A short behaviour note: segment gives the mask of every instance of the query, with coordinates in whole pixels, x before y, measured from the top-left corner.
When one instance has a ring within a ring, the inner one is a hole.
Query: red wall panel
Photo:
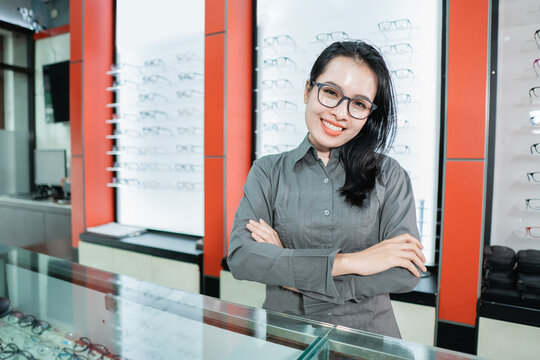
[[[205,156],[224,156],[224,75],[225,67],[224,63],[225,41],[225,35],[222,33],[205,37],[205,99],[204,112],[205,122],[204,129],[205,135],[204,139],[205,147]]]
[[[486,104],[487,68],[489,31],[489,0],[472,1],[466,0],[451,0],[449,4],[448,65],[448,93],[447,158],[484,158],[486,121]]]
[[[441,263],[439,314],[439,319],[474,325],[476,320],[476,306],[478,294],[478,281],[482,228],[483,181],[484,173],[484,163],[480,161],[448,161],[446,167],[446,174],[443,228],[443,247]]]
[[[212,34],[225,31],[225,0],[205,0],[205,34]]]
[[[81,130],[82,114],[82,63],[80,62],[70,63],[69,92],[70,90],[70,127],[71,149],[72,156],[77,155],[82,155],[82,134]]]
[[[83,172],[83,160],[81,156],[72,155],[71,162],[71,221],[72,243],[72,247],[78,247],[79,238],[79,234],[85,230],[84,215],[84,195]]]
[[[226,197],[227,201],[226,208],[226,226],[227,238],[231,231],[235,212],[243,194],[243,186],[251,165],[251,148],[252,82],[252,66],[251,59],[253,46],[251,33],[252,21],[252,0],[232,0],[228,2],[227,57],[227,79],[232,80],[227,82],[226,90],[227,98],[227,126],[226,130],[227,142]]]
[[[224,158],[205,158],[205,194],[204,207],[205,211],[204,240],[204,274],[216,277],[219,277],[221,268],[221,261],[223,253],[223,244],[225,239],[224,232]]]
[[[106,135],[112,133],[112,126],[104,121],[112,116],[112,110],[105,105],[112,102],[112,94],[104,90],[112,84],[112,78],[105,73],[113,62],[114,36],[114,1],[109,0],[105,1],[84,1],[84,24],[83,35],[84,39],[83,80],[84,87],[83,98],[84,171],[85,195],[85,222],[87,227],[102,224],[114,220],[114,202],[112,189],[105,185],[111,181],[111,174],[106,171],[106,167],[112,164],[111,156],[106,155],[106,151],[111,149],[112,141],[106,139]]]
[[[82,27],[83,21],[82,4],[82,0],[71,0],[69,4],[70,8],[70,61],[78,61],[82,59]]]

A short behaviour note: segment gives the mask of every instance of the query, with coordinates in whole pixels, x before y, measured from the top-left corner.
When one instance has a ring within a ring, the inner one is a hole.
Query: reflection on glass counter
[[[367,359],[375,358],[434,359],[442,355],[447,359],[474,358],[469,356],[399,340],[258,309],[246,307],[204,296],[180,291],[124,276],[108,273],[44,255],[0,245],[0,295],[11,299],[11,310],[0,319],[0,358],[41,359]]]

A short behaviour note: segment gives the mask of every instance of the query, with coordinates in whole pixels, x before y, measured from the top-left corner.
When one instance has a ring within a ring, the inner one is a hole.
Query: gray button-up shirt
[[[289,152],[264,157],[254,162],[244,187],[244,195],[236,213],[229,245],[228,265],[235,278],[266,283],[266,298],[263,307],[270,310],[297,315],[317,320],[396,337],[400,336],[388,294],[412,291],[419,280],[406,269],[397,267],[369,276],[348,275],[331,277],[335,254],[361,251],[383,240],[405,233],[419,238],[416,220],[415,204],[411,184],[407,174],[393,158],[385,157],[375,186],[362,207],[348,205],[339,190],[345,181],[345,171],[339,159],[339,149],[332,150],[328,164],[324,165],[307,136],[299,147]],[[254,241],[245,226],[249,219],[263,219],[277,231],[284,248]],[[281,286],[296,287],[301,293],[286,290]]]

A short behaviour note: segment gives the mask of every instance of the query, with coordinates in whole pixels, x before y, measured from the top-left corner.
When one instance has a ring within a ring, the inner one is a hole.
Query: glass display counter
[[[468,355],[425,346],[264,310],[246,307],[204,296],[180,291],[120,275],[112,274],[33,252],[0,245],[0,295],[11,299],[11,311],[0,319],[0,358],[21,359],[267,359],[446,359],[475,358]]]

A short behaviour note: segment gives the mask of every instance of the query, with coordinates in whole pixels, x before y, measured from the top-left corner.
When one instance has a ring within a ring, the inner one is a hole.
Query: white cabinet
[[[165,258],[143,253],[82,241],[79,244],[79,263],[83,265],[114,273],[128,276],[193,293],[200,293],[200,269],[198,264]]]

